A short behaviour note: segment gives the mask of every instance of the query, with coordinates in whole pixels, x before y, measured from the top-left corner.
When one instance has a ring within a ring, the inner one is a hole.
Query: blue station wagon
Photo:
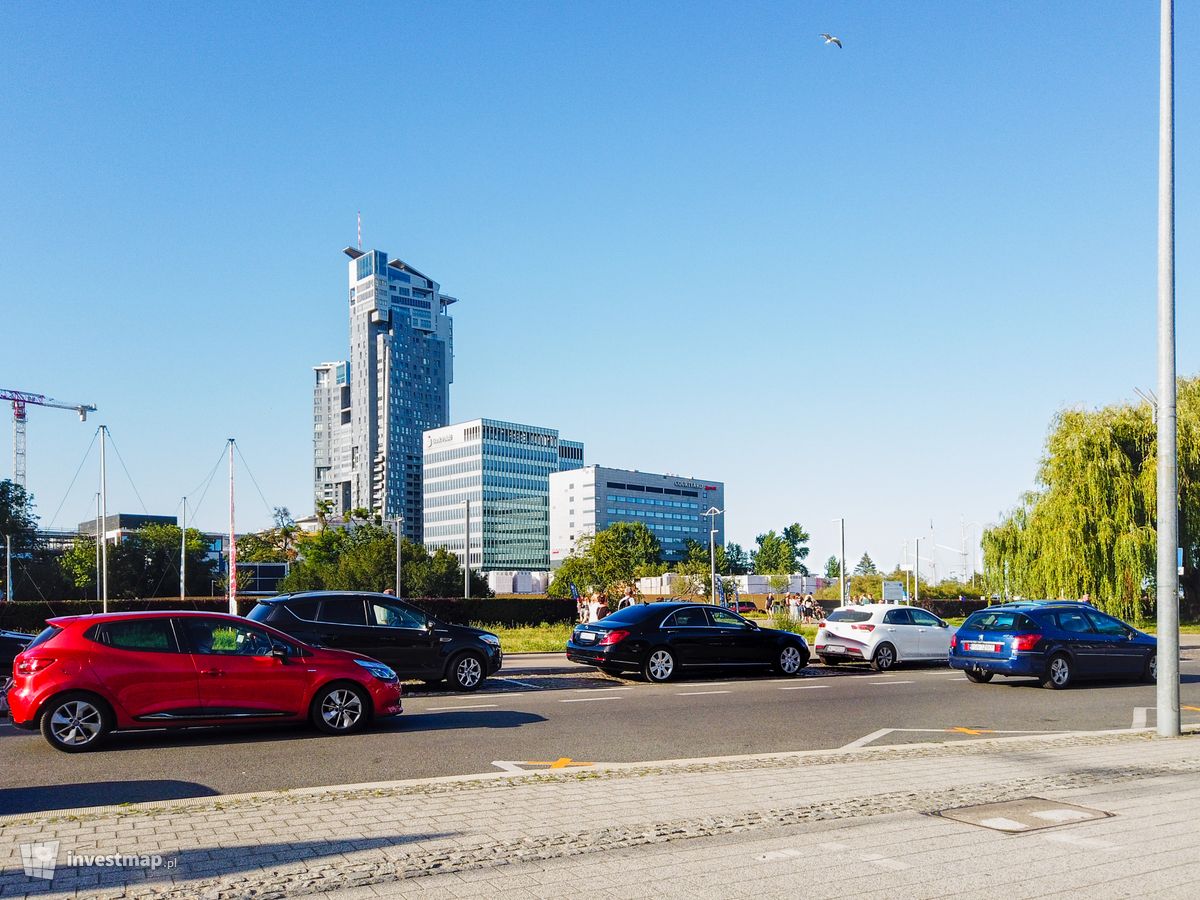
[[[1156,639],[1082,602],[1056,601],[1029,601],[1001,604],[972,614],[950,639],[949,666],[963,670],[967,678],[977,683],[989,682],[995,675],[1032,677],[1051,689],[1064,689],[1079,679],[1122,678],[1155,682],[1157,673]]]

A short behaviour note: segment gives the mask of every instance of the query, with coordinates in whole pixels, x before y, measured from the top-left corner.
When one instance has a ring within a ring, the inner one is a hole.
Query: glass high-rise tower
[[[439,284],[397,258],[389,260],[383,251],[346,248],[349,264],[350,359],[314,366],[314,493],[317,501],[329,501],[332,513],[342,515],[361,507],[388,520],[402,517],[405,536],[420,543],[423,525],[422,474],[422,432],[449,423],[449,387],[453,380],[453,330],[447,307],[457,300],[441,293]]]

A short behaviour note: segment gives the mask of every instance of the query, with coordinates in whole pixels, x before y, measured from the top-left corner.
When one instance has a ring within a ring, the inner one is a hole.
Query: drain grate
[[[1059,801],[1030,797],[1011,801],[982,804],[937,811],[936,815],[964,823],[1007,833],[1022,833],[1107,818],[1114,814]]]

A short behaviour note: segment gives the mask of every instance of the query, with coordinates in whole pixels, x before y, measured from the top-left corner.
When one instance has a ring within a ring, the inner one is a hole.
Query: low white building
[[[485,573],[489,588],[496,594],[543,594],[547,592],[550,580],[550,573],[543,571],[537,571],[516,570],[514,571],[494,571]]]
[[[758,575],[721,576],[726,582],[733,581],[739,594],[754,594],[761,595],[769,593],[783,594],[788,593],[804,594],[813,593],[832,582],[822,577],[793,574],[788,577],[788,585],[774,590],[770,585],[770,579],[777,576]],[[672,573],[667,573],[660,577],[642,578],[637,580],[637,587],[641,594],[667,596],[676,596],[693,593],[703,585],[689,586],[685,577]]]

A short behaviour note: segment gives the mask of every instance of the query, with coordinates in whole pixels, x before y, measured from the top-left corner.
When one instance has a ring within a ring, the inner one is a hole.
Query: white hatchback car
[[[893,604],[871,604],[836,608],[820,621],[813,649],[825,665],[835,665],[842,662],[869,662],[876,671],[888,671],[898,662],[939,660],[946,664],[953,629],[937,616],[917,607]]]

